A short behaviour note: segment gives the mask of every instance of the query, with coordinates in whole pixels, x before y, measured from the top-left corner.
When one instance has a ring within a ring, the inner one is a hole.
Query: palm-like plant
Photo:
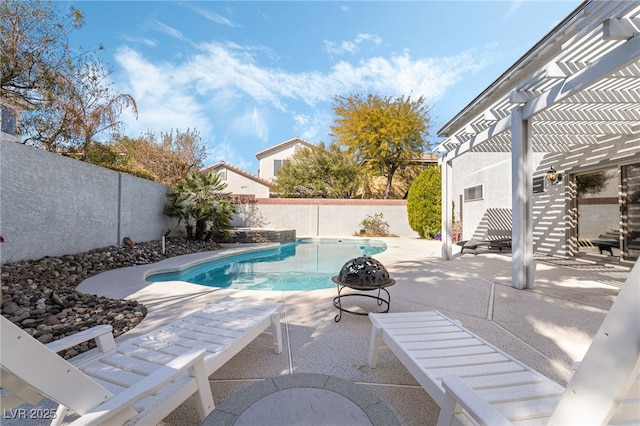
[[[186,225],[188,238],[195,238],[196,240],[209,239],[213,237],[217,239],[224,235],[231,227],[231,221],[236,208],[231,201],[229,193],[223,192],[227,185],[220,181],[219,175],[214,172],[197,172],[189,172],[184,180],[173,187],[173,191],[168,195],[169,203],[165,208],[165,214],[178,219],[178,223],[184,221]],[[195,235],[192,234],[195,226]]]

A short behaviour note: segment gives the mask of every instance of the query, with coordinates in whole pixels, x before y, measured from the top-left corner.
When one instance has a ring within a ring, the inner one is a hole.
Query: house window
[[[1,114],[1,131],[8,134],[12,135],[16,135],[17,115],[15,110],[4,105],[2,105]]]
[[[290,160],[274,160],[274,176],[277,175],[279,170],[285,163],[289,161]]]
[[[533,178],[533,193],[544,193],[544,186],[545,176],[539,176]]]
[[[465,202],[479,200],[483,199],[483,185],[478,185],[473,187],[467,188],[464,189],[464,196]]]
[[[222,180],[227,180],[227,170],[225,169],[223,169],[218,171],[218,175],[221,181]]]

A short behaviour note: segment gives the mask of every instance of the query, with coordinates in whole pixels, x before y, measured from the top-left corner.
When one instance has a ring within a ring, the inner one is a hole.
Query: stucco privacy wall
[[[172,223],[162,213],[167,187],[156,183],[99,167],[17,143],[2,142],[0,146],[0,233],[6,241],[0,245],[0,263],[82,252],[121,243],[125,235],[139,242],[160,238]]]
[[[234,219],[234,226],[243,227],[263,227],[277,229],[295,229],[298,237],[311,236],[349,236],[359,231],[362,220],[379,213],[383,213],[383,220],[389,224],[389,232],[399,236],[417,238],[418,234],[409,227],[406,204],[406,200],[357,200],[329,199],[289,199],[261,198],[252,203],[243,204],[238,206],[238,211]]]

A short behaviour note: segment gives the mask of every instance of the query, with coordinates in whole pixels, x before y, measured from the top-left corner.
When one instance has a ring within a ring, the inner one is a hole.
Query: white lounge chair
[[[479,424],[494,426],[515,424],[568,425],[640,424],[640,262],[637,262],[605,318],[591,345],[567,386],[563,387],[485,341],[437,311],[382,314],[373,313],[369,315],[372,323],[369,364],[373,368],[377,366],[379,349],[385,343],[441,408],[438,425]]]
[[[10,394],[2,399],[2,408],[7,410],[28,402],[36,404],[45,396],[60,404],[52,424],[61,424],[69,409],[80,417],[71,424],[155,424],[159,422],[192,395],[196,395],[196,403],[200,417],[204,419],[214,408],[208,377],[271,325],[274,341],[274,352],[279,353],[283,350],[280,323],[282,303],[259,303],[238,299],[226,298],[220,301],[206,305],[204,309],[182,318],[147,334],[128,340],[117,347],[111,333],[111,326],[99,326],[44,345],[5,318],[1,318],[0,364],[2,368],[1,387]],[[96,339],[98,347],[96,353],[66,361],[55,353],[90,339]]]

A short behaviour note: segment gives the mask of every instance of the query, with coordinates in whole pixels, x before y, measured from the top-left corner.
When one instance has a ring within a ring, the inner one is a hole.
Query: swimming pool
[[[371,256],[386,250],[386,244],[380,240],[346,239],[300,239],[296,242],[286,244],[274,249],[247,253],[198,265],[182,271],[160,273],[148,276],[146,280],[151,282],[182,281],[214,287],[253,290],[293,291],[322,289],[336,286],[331,280],[332,276],[337,275],[344,263],[353,258],[361,256]]]

